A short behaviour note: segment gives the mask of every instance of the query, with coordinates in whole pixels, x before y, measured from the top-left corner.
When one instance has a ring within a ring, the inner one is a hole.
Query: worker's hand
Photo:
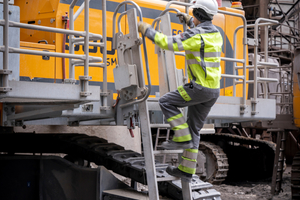
[[[189,15],[188,14],[179,12],[180,13],[176,13],[178,14],[176,15],[179,19],[181,23],[186,23],[189,27],[190,25],[190,19],[193,17]]]
[[[146,31],[149,27],[150,27],[152,26],[144,22],[139,21],[141,22],[138,23],[138,31],[142,33],[144,35]]]

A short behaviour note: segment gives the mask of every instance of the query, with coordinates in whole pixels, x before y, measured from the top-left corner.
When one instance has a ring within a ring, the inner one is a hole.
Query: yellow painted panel
[[[47,26],[52,27],[56,27],[56,20],[57,11],[59,0],[14,0],[15,5],[20,7],[20,22],[24,23],[28,23],[36,25]],[[36,42],[43,40],[45,40],[50,44],[55,44],[55,33],[25,29],[20,29],[20,33],[21,41]],[[60,21],[62,20],[60,16]]]
[[[293,103],[293,107],[294,121],[295,125],[300,128],[300,89],[298,83],[298,77],[296,73],[294,73],[293,82],[293,96],[294,94]]]
[[[43,78],[54,79],[55,69],[55,57],[50,57],[50,59],[48,60],[44,60],[41,56],[22,54],[20,54],[20,76],[23,77],[29,77],[30,79],[37,78]],[[44,51],[54,52],[53,48],[48,49],[42,48],[33,48],[29,47],[32,45],[25,46],[21,46],[25,44],[23,43],[22,42],[20,48],[23,49],[35,50]],[[37,44],[33,45],[37,47]],[[40,46],[44,47],[44,44]],[[55,80],[51,80],[51,82],[53,81]]]
[[[233,90],[228,88],[226,88],[225,92],[225,96],[233,96]]]

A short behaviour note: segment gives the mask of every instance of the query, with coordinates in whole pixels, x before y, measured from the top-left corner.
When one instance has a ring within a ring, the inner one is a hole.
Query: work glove
[[[152,26],[144,22],[139,21],[141,22],[138,23],[138,31],[144,35],[145,35],[146,30],[150,27]]]
[[[193,16],[187,15],[189,14],[178,12],[180,13],[176,13],[178,14],[176,15],[179,19],[181,23],[186,23],[189,27],[190,25],[190,21],[192,17]]]

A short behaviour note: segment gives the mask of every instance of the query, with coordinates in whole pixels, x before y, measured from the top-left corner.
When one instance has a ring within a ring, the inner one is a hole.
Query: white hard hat
[[[191,8],[197,8],[195,9],[199,8],[203,9],[207,14],[213,15],[217,14],[218,8],[218,2],[217,4],[216,0],[191,0],[190,4],[191,3],[192,4]]]

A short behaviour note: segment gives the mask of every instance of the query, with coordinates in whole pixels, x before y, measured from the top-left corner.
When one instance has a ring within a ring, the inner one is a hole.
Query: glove
[[[144,35],[147,29],[151,27],[152,26],[144,22],[139,21],[141,22],[138,23],[138,31]]]
[[[190,19],[193,17],[189,15],[188,14],[179,12],[180,13],[176,13],[178,14],[176,15],[179,19],[181,23],[186,23],[189,27],[190,25]]]

